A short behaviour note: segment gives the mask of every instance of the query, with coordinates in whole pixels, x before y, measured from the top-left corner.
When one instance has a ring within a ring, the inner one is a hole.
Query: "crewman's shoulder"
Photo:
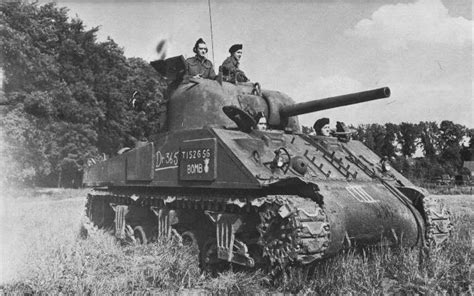
[[[214,66],[213,65],[211,61],[207,59],[205,60],[204,60],[203,64],[206,68],[210,68]]]
[[[199,62],[197,58],[195,57],[191,57],[186,59],[186,63],[191,64],[195,64]]]
[[[232,64],[232,59],[230,56],[228,57],[224,60],[222,64]]]
[[[230,56],[231,57],[227,57],[222,64],[223,66],[231,68],[238,67],[238,63],[234,58]]]
[[[186,58],[186,63],[190,64],[191,65],[195,65],[202,64],[205,68],[209,68],[213,67],[213,65],[211,61],[207,59],[206,59],[202,62],[196,57],[191,57],[187,59]]]

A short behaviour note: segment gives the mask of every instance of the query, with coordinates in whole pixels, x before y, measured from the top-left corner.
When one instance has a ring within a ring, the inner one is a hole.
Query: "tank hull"
[[[214,127],[160,134],[155,140],[88,169],[84,179],[88,186],[104,188],[88,196],[87,214],[95,226],[114,229],[117,238],[147,241],[174,235],[185,241],[194,243],[200,250],[201,264],[208,269],[218,268],[222,262],[231,262],[250,267],[260,265],[273,267],[296,263],[309,264],[349,248],[383,245],[415,246],[425,244],[428,232],[436,229],[444,238],[448,230],[446,215],[441,214],[436,226],[427,224],[429,212],[423,206],[424,193],[397,172],[383,173],[379,164],[380,159],[359,141],[341,142],[335,138],[320,138],[271,130],[247,133]]]

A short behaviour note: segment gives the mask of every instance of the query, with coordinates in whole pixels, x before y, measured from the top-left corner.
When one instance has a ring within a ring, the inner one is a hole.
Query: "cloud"
[[[414,3],[390,5],[385,5],[381,7],[373,13],[370,19],[364,19],[360,21],[351,29],[346,31],[346,35],[374,39],[379,41],[384,49],[397,49],[407,47],[409,42],[420,42],[430,44],[442,44],[462,46],[472,44],[472,36],[473,22],[461,17],[453,17],[448,14],[448,10],[440,0],[420,0]]]

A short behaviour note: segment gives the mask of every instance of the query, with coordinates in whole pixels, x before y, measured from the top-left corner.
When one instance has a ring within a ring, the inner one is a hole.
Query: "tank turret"
[[[168,79],[172,89],[168,105],[168,131],[198,128],[205,126],[235,126],[235,120],[231,120],[221,111],[224,106],[234,106],[247,113],[251,117],[259,112],[263,112],[267,118],[269,126],[273,129],[299,131],[298,120],[294,116],[317,111],[370,101],[390,97],[390,91],[388,87],[300,103],[296,104],[292,98],[282,92],[264,89],[257,83],[243,83],[235,84],[205,79],[191,79],[186,83],[182,83],[184,57],[175,57],[167,60],[157,61],[150,63],[159,73]]]

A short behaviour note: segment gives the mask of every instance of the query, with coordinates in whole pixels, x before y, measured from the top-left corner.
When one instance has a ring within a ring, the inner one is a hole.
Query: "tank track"
[[[446,207],[441,203],[433,196],[425,196],[422,201],[423,209],[425,213],[426,236],[426,246],[432,248],[440,248],[443,244],[447,242],[453,226],[450,220],[450,214]]]
[[[169,203],[176,209],[199,209],[203,211],[224,211],[229,204],[239,205],[232,212],[246,214],[253,212],[260,217],[260,224],[255,226],[260,235],[258,243],[262,248],[263,252],[262,256],[268,259],[272,268],[279,268],[291,264],[308,264],[323,257],[329,243],[330,235],[328,219],[322,207],[311,199],[288,195],[271,195],[263,197],[250,198],[236,195],[232,196],[221,197],[217,200],[206,195],[195,195],[191,197],[186,195],[176,195],[172,196],[145,194],[140,195],[132,194],[115,193],[108,191],[96,191],[88,195],[86,206],[86,216],[91,218],[93,200],[98,198],[105,203],[110,203],[128,205],[132,204],[143,206],[164,206]],[[89,221],[95,226],[100,228],[103,221]]]
[[[262,249],[262,256],[268,259],[273,270],[290,265],[306,265],[324,257],[330,241],[330,228],[327,216],[323,207],[311,199],[298,196],[288,195],[248,196],[224,194],[218,197],[203,193],[175,195],[160,195],[148,193],[138,194],[116,193],[108,191],[96,191],[88,195],[86,206],[86,216],[91,217],[93,199],[98,198],[105,204],[110,203],[128,205],[163,207],[169,205],[175,209],[197,209],[203,211],[221,211],[228,212],[230,205],[235,205],[231,211],[236,214],[255,213],[261,222],[255,227],[259,234],[258,244]],[[431,248],[440,248],[449,238],[452,226],[447,209],[432,196],[425,196],[422,200],[422,204],[425,215],[425,244]],[[90,223],[101,228],[104,221],[99,219]]]
[[[330,232],[328,220],[326,215],[322,208],[314,201],[296,196],[285,196],[274,199],[264,207],[264,211],[260,212],[261,223],[257,228],[260,233],[260,239],[259,243],[263,248],[263,255],[269,258],[271,264],[277,266],[284,266],[295,263],[304,264],[308,264],[323,257],[325,251],[328,247],[330,238]]]

